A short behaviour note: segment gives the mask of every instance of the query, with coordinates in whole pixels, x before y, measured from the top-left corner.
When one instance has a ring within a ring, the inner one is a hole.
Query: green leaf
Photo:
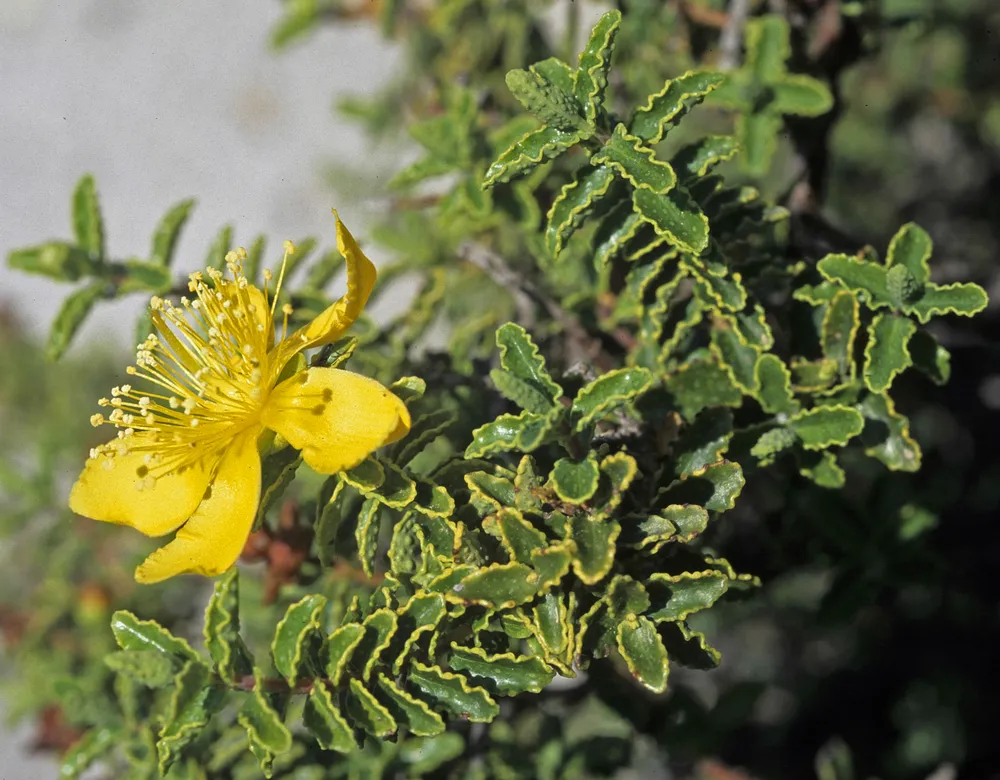
[[[510,480],[479,471],[464,475],[464,481],[471,492],[470,501],[483,516],[494,513],[502,507],[513,507],[515,502],[515,494],[514,485]]]
[[[374,574],[374,566],[380,530],[380,503],[373,498],[367,498],[359,511],[355,528],[355,536],[358,547],[358,558],[364,572],[371,578]]]
[[[312,656],[318,653],[317,640],[322,628],[322,616],[326,607],[327,600],[322,594],[311,594],[290,605],[276,627],[271,647],[275,667],[293,688],[301,677],[308,676],[313,670]]]
[[[367,633],[365,627],[358,623],[345,623],[336,629],[328,638],[325,649],[326,661],[325,667],[327,676],[333,685],[338,684],[355,650]]]
[[[45,350],[46,359],[57,361],[65,352],[75,335],[98,300],[105,296],[107,287],[104,281],[95,281],[84,287],[77,290],[65,299],[51,327]]]
[[[352,678],[349,683],[349,694],[347,698],[347,707],[348,713],[356,724],[369,734],[376,737],[386,737],[396,732],[398,727],[390,713],[363,684],[360,680]]]
[[[219,710],[224,702],[221,692],[210,684],[211,673],[207,667],[197,661],[189,661],[177,674],[173,683],[173,690],[164,719],[164,724],[157,738],[157,748],[160,772],[163,776],[172,764],[183,756],[185,750],[207,725],[213,714]]]
[[[559,459],[555,464],[550,476],[550,485],[561,500],[574,504],[583,504],[592,498],[598,489],[600,473],[596,457],[593,452],[588,457],[580,461],[576,461],[566,458]]]
[[[698,104],[725,80],[725,76],[719,73],[691,71],[677,78],[667,81],[661,91],[650,96],[645,105],[634,112],[629,122],[630,132],[652,145],[658,144],[669,129],[676,125],[691,108]]]
[[[702,409],[721,406],[740,406],[742,399],[742,393],[733,382],[731,375],[722,368],[715,356],[710,358],[696,357],[683,365],[665,380],[664,385],[673,397],[676,405],[683,418],[689,421],[693,420]]]
[[[499,713],[499,707],[484,688],[470,686],[463,676],[445,671],[433,666],[429,666],[416,662],[412,662],[409,677],[410,682],[435,701],[456,716],[474,722],[491,722]]]
[[[14,250],[8,254],[8,264],[13,269],[44,276],[60,281],[76,281],[85,275],[98,273],[101,267],[81,248],[59,241],[52,241],[41,245]]]
[[[575,77],[575,93],[578,103],[584,107],[586,117],[590,122],[594,121],[604,101],[604,93],[606,88],[611,55],[614,49],[615,40],[621,21],[621,12],[613,9],[603,15],[592,30],[588,43],[579,56],[578,65]]]
[[[607,167],[599,165],[595,167],[587,166],[575,172],[572,180],[563,186],[546,215],[546,225],[545,239],[548,250],[555,257],[559,255],[566,243],[585,218],[597,207],[599,199],[607,195],[615,179],[611,169]]]
[[[445,723],[441,716],[435,712],[423,701],[408,693],[384,674],[379,674],[377,684],[388,709],[396,721],[406,725],[411,733],[417,736],[434,736],[445,731]]]
[[[786,71],[785,62],[791,55],[789,40],[789,25],[782,15],[772,14],[747,21],[745,30],[747,54],[745,67],[758,83],[772,84],[782,78]]]
[[[657,622],[686,620],[690,615],[712,606],[729,588],[731,580],[724,572],[714,569],[699,571],[689,571],[674,575],[655,571],[650,577],[648,586],[652,596],[653,610],[647,614],[651,620]]]
[[[801,412],[789,419],[788,425],[799,437],[804,448],[808,450],[820,450],[834,445],[843,446],[852,438],[860,434],[864,426],[863,418],[857,410],[846,406],[825,406]]]
[[[617,632],[618,651],[626,662],[630,672],[637,681],[645,687],[657,693],[661,693],[666,690],[669,668],[667,652],[652,622],[647,617],[631,615],[619,625]]]
[[[709,645],[704,635],[688,627],[684,621],[660,624],[659,633],[671,659],[688,667],[705,670],[716,668],[721,660],[721,653]]]
[[[862,293],[865,301],[872,308],[892,305],[888,289],[887,270],[882,266],[847,255],[839,255],[831,254],[818,261],[817,267],[821,274],[830,281],[838,282],[853,292]]]
[[[661,195],[674,188],[677,183],[677,177],[672,167],[667,163],[657,159],[653,150],[643,145],[642,139],[629,134],[624,124],[619,123],[610,138],[591,158],[591,165],[604,166],[615,171],[634,188],[644,188]]]
[[[579,130],[586,124],[581,114],[581,104],[570,94],[563,91],[558,85],[550,84],[540,72],[514,69],[507,72],[505,79],[508,89],[527,111],[533,115],[543,124],[567,130]]]
[[[545,360],[530,336],[524,328],[514,323],[506,323],[496,331],[496,342],[500,352],[500,360],[503,370],[531,386],[546,402],[542,408],[528,410],[540,413],[548,411],[563,394],[562,388],[553,381],[546,368]]]
[[[820,452],[805,452],[800,459],[800,474],[822,487],[833,489],[839,489],[845,484],[846,478],[845,472],[839,465],[833,451],[827,450]]]
[[[529,66],[529,70],[537,74],[550,84],[569,94],[574,93],[575,70],[566,63],[555,57],[551,57]]]
[[[649,370],[642,368],[623,368],[607,372],[585,386],[579,391],[572,404],[571,413],[575,421],[575,430],[581,431],[614,409],[636,399],[651,388],[655,383],[655,377]]]
[[[501,540],[512,561],[527,564],[531,564],[533,552],[545,546],[547,542],[546,536],[527,521],[519,510],[508,507],[503,507],[492,516],[485,520],[483,526],[484,530]]]
[[[770,461],[778,454],[785,450],[790,448],[798,442],[798,435],[790,428],[779,427],[764,431],[750,450],[750,454],[762,461],[762,465]]]
[[[756,395],[758,389],[755,367],[761,351],[749,344],[736,327],[733,319],[718,315],[714,320],[714,326],[711,332],[711,340],[713,351],[718,358],[721,365],[730,375],[734,385],[747,395]]]
[[[341,479],[347,484],[353,487],[363,494],[371,493],[381,487],[385,481],[387,475],[382,465],[372,457],[368,457],[355,467],[340,473]]]
[[[855,370],[853,353],[856,334],[860,324],[859,304],[855,295],[847,290],[841,290],[831,300],[826,309],[821,328],[821,344],[823,353],[826,358],[835,362],[841,375],[846,378],[853,377]]]
[[[929,235],[921,227],[911,222],[901,227],[894,236],[889,245],[886,262],[888,268],[898,265],[905,267],[918,285],[922,287],[930,280],[930,272],[929,261],[933,248],[933,244]]]
[[[240,635],[239,606],[239,570],[235,567],[215,582],[213,594],[205,611],[204,630],[205,644],[215,664],[219,677],[230,683],[253,673],[253,658]]]
[[[363,624],[365,631],[353,654],[353,665],[367,683],[370,678],[374,669],[379,662],[382,654],[391,644],[398,627],[398,617],[394,611],[384,607],[373,612],[365,619]]]
[[[417,493],[416,483],[398,465],[388,461],[383,464],[384,474],[384,481],[376,488],[368,491],[368,497],[391,508],[398,509],[406,508],[416,497]]]
[[[104,260],[104,229],[96,187],[93,177],[89,175],[85,175],[79,180],[74,191],[72,202],[73,226],[74,233],[78,246],[95,259]]]
[[[302,461],[300,452],[289,446],[269,454],[262,458],[261,469],[261,497],[258,505],[255,525],[259,527],[262,523],[268,511],[275,505],[294,478],[297,470]]]
[[[810,76],[802,74],[785,74],[780,81],[774,82],[770,85],[772,97],[767,109],[778,114],[812,117],[820,116],[830,111],[834,104],[834,98],[826,84]]]
[[[70,748],[62,758],[59,770],[59,777],[63,780],[78,780],[92,764],[114,750],[120,743],[121,735],[118,729],[105,726],[93,727]]]
[[[351,728],[335,703],[329,689],[321,683],[314,685],[305,703],[303,714],[303,723],[316,738],[320,746],[326,750],[334,750],[341,753],[351,753],[358,748]]]
[[[935,384],[942,385],[946,384],[950,377],[950,353],[937,342],[935,338],[924,330],[918,330],[911,338],[909,344],[909,352],[915,367],[930,378]]]
[[[735,133],[743,151],[742,161],[744,170],[755,176],[762,176],[766,173],[775,154],[783,125],[783,120],[779,114],[771,113],[748,113],[737,116]]]
[[[400,744],[396,760],[407,768],[407,777],[438,776],[445,765],[461,757],[467,751],[467,743],[463,736],[453,731],[436,737],[423,739],[417,738],[406,740]]]
[[[733,435],[733,413],[726,408],[714,408],[702,412],[691,424],[684,427],[681,434],[673,446],[675,461],[674,471],[679,476],[691,474],[721,461]]]
[[[600,506],[602,514],[609,514],[619,506],[625,493],[636,478],[641,476],[635,459],[626,452],[618,452],[607,456],[601,461],[600,465],[602,480],[596,500]]]
[[[118,287],[119,295],[135,291],[151,291],[155,293],[165,293],[171,288],[173,280],[170,270],[161,265],[134,259],[124,261],[122,265],[125,272]]]
[[[865,426],[862,436],[862,441],[866,448],[865,452],[885,464],[890,470],[914,472],[919,470],[921,461],[921,449],[911,436],[909,430],[909,421],[905,416],[896,412],[890,397],[884,393],[877,395],[868,395],[858,407],[865,420]]]
[[[456,419],[455,413],[448,409],[437,409],[427,413],[413,416],[410,431],[393,452],[392,459],[399,463],[407,463],[421,453],[427,446],[433,442],[453,425]]]
[[[483,184],[484,189],[528,173],[544,160],[554,158],[581,141],[583,137],[579,131],[568,131],[550,126],[544,126],[526,134],[511,147],[500,155],[487,171]]]
[[[709,520],[708,512],[704,507],[694,504],[670,504],[645,517],[635,518],[635,524],[628,527],[628,542],[630,546],[640,549],[651,548],[647,551],[653,555],[657,554],[665,543],[685,543],[690,542],[706,530]]]
[[[592,519],[586,515],[579,514],[572,517],[571,524],[571,537],[578,547],[572,564],[575,575],[585,584],[592,585],[603,579],[610,571],[614,563],[615,543],[621,531],[620,523],[611,519]]]
[[[154,688],[162,688],[171,684],[177,671],[171,658],[157,651],[149,650],[132,651],[122,650],[111,653],[104,658],[106,666],[114,671],[124,675],[147,687]]]
[[[539,693],[554,678],[554,672],[538,657],[520,656],[510,653],[490,655],[480,647],[462,647],[453,642],[448,662],[451,668],[482,679],[488,690],[495,695],[510,696],[526,692]]]
[[[865,350],[864,381],[869,390],[874,393],[880,393],[889,388],[896,375],[900,373],[913,363],[907,346],[917,327],[909,318],[898,316],[891,313],[879,313],[874,319],[869,328],[869,340]]]
[[[604,265],[622,249],[636,234],[638,230],[645,222],[632,206],[631,202],[625,201],[613,206],[606,217],[601,222],[594,234],[594,258],[595,266],[599,268]]]
[[[233,229],[231,225],[226,225],[221,229],[210,245],[206,256],[204,264],[206,268],[216,268],[222,271],[225,267],[225,258],[227,253],[232,249]]]
[[[681,504],[698,504],[710,511],[723,512],[733,508],[736,499],[742,491],[745,481],[740,464],[731,462],[724,462],[709,466],[702,470],[677,480],[661,491],[658,501],[660,505]]]
[[[632,194],[633,203],[636,210],[646,222],[652,225],[657,234],[667,239],[672,245],[685,252],[698,255],[708,246],[709,224],[708,219],[687,191],[678,185],[664,195],[659,195],[646,188],[635,189]]]
[[[715,267],[703,264],[698,258],[684,257],[681,261],[682,267],[690,272],[698,281],[695,286],[696,297],[704,301],[706,305],[713,306],[738,313],[746,306],[747,294],[742,282],[742,277],[738,272],[728,273],[718,273]]]
[[[927,284],[921,295],[903,308],[906,313],[915,315],[921,323],[925,324],[934,316],[946,314],[956,314],[962,316],[972,316],[986,308],[988,300],[985,290],[978,285],[971,283],[957,283],[946,285]]]
[[[740,150],[739,142],[734,136],[724,135],[708,135],[698,141],[684,147],[677,152],[671,161],[671,165],[683,181],[704,177],[718,164],[734,157]]]
[[[466,576],[445,595],[448,600],[463,603],[475,603],[499,609],[512,607],[529,601],[537,595],[541,583],[539,574],[530,567],[521,563],[513,563],[501,564],[497,563],[478,570]]]
[[[517,416],[505,414],[473,431],[473,440],[465,450],[465,458],[474,458],[503,451],[514,450],[530,452],[543,442],[553,426],[553,417],[549,415],[544,416],[525,411]]]
[[[181,662],[193,661],[198,662],[199,656],[184,639],[176,637],[154,620],[140,620],[133,613],[120,609],[112,614],[111,629],[116,641],[121,649],[132,651],[152,650],[177,659]]]
[[[238,721],[247,731],[251,745],[256,745],[271,754],[277,755],[289,751],[292,745],[292,735],[275,706],[271,696],[264,692],[264,678],[258,669],[255,674],[257,682],[253,691],[245,699],[238,716]]]
[[[150,261],[168,268],[172,262],[177,244],[182,230],[188,219],[195,204],[195,200],[184,200],[174,205],[161,219],[154,232],[150,254]],[[248,275],[247,279],[255,280],[256,272],[252,276]]]
[[[770,414],[795,414],[800,408],[798,402],[794,399],[791,388],[791,375],[789,370],[778,356],[770,353],[765,353],[758,359],[755,369],[759,390],[757,397],[764,411]]]

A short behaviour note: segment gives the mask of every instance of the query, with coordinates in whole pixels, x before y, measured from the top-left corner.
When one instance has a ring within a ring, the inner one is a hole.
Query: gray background
[[[0,253],[48,238],[70,238],[69,198],[76,180],[87,171],[97,176],[111,257],[144,256],[156,221],[175,201],[194,196],[199,202],[182,239],[176,266],[196,269],[219,227],[232,221],[238,242],[248,243],[258,231],[269,235],[272,255],[280,251],[281,239],[314,234],[330,244],[334,235],[330,206],[338,207],[346,222],[361,227],[374,204],[335,196],[323,172],[331,161],[363,169],[370,158],[378,170],[386,170],[385,151],[368,150],[360,130],[333,116],[334,99],[375,89],[398,63],[398,56],[369,25],[329,27],[304,45],[277,56],[267,52],[267,34],[280,13],[278,0],[172,0],[154,3],[131,0],[0,0]],[[0,302],[12,304],[29,330],[42,336],[70,286],[4,270],[0,275]],[[27,724],[12,732],[0,732],[0,780],[34,780],[58,775],[52,759],[26,754],[33,728]],[[101,308],[85,327],[74,348],[96,340],[112,340],[125,348],[132,340],[134,318],[144,301],[141,295]]]

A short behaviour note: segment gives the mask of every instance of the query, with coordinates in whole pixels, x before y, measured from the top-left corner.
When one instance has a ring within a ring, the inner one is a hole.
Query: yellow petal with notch
[[[261,463],[256,444],[259,427],[241,433],[227,448],[209,487],[193,515],[178,531],[174,539],[165,546],[155,551],[135,570],[135,581],[147,584],[159,582],[175,575],[190,573],[212,576],[223,573],[235,563],[244,547],[256,515],[261,490]]]
[[[410,429],[410,414],[399,398],[375,380],[355,373],[333,368],[310,368],[281,383],[272,392],[262,413],[262,424],[283,436],[291,445],[300,450],[306,463],[320,473],[331,474],[353,467],[378,448],[402,438]]]
[[[150,436],[137,432],[130,437],[130,451],[126,454],[102,453],[88,460],[69,497],[69,506],[75,513],[91,519],[130,526],[149,536],[161,536],[175,530],[195,511],[207,488],[213,468],[218,461],[218,456],[204,458],[193,466],[153,479],[145,458],[157,449]]]

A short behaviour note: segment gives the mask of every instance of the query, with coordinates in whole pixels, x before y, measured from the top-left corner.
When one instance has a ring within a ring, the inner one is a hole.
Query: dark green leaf
[[[552,126],[544,126],[525,135],[506,151],[502,153],[487,171],[483,186],[490,187],[497,183],[504,182],[528,173],[544,160],[554,158],[581,141],[582,137],[579,132],[562,130]]]
[[[571,519],[571,537],[577,546],[577,552],[572,564],[574,572],[581,581],[589,585],[597,583],[609,573],[614,562],[615,550],[615,542],[620,534],[621,528],[617,521],[610,519],[592,519],[586,515],[577,514]]]
[[[826,358],[835,362],[841,375],[846,378],[853,377],[855,373],[854,358],[854,342],[860,323],[859,305],[856,296],[848,290],[841,290],[832,299],[826,309],[821,328],[821,344],[823,353]]]
[[[698,205],[683,187],[675,187],[664,195],[659,195],[646,188],[634,189],[632,196],[633,202],[638,213],[651,224],[658,235],[662,236],[681,250],[696,255],[701,253],[708,246],[709,223],[707,218],[701,211]]]
[[[528,410],[544,414],[563,394],[562,388],[552,380],[546,368],[545,361],[529,334],[519,325],[507,322],[496,331],[496,343],[499,348],[501,365],[504,371],[527,383],[541,395],[546,401],[544,408]]]
[[[642,368],[624,368],[607,372],[581,389],[572,403],[572,414],[575,419],[575,429],[580,431],[597,421],[604,415],[628,402],[633,401],[652,387],[656,381],[652,372]]]
[[[456,716],[474,722],[491,722],[499,713],[499,707],[485,689],[469,685],[465,677],[417,662],[412,662],[408,680],[424,693]]]
[[[388,709],[396,721],[407,726],[410,732],[417,736],[434,736],[441,733],[445,730],[444,720],[423,701],[408,693],[384,674],[379,674],[377,684]]]
[[[473,431],[473,440],[465,451],[465,458],[473,458],[508,450],[519,450],[523,452],[529,452],[541,444],[552,427],[553,421],[551,415],[544,416],[526,412],[518,416],[507,414],[502,415],[495,420]]]
[[[45,350],[46,357],[53,361],[58,360],[64,353],[75,335],[98,300],[105,296],[106,284],[101,281],[95,281],[73,293],[65,299],[51,327]]]
[[[13,250],[8,256],[8,263],[11,268],[34,274],[46,276],[61,281],[75,281],[88,274],[96,274],[101,268],[83,249],[64,242],[53,241],[42,245]]]
[[[173,690],[164,719],[164,725],[157,738],[160,774],[165,774],[171,765],[181,757],[187,747],[207,725],[213,714],[221,708],[223,701],[220,691],[210,685],[211,674],[208,668],[197,661],[189,661],[175,677]]]
[[[652,622],[644,616],[633,616],[619,624],[617,634],[618,649],[635,679],[648,689],[660,693],[666,690],[669,667],[667,652]]]
[[[645,106],[636,110],[631,117],[629,124],[630,132],[652,145],[658,144],[669,129],[677,124],[689,110],[700,102],[724,81],[725,76],[720,73],[691,71],[677,78],[667,81],[661,91],[650,96]]]
[[[717,165],[722,162],[730,159],[740,151],[739,143],[734,136],[722,135],[709,135],[696,142],[684,147],[678,151],[671,161],[672,166],[683,181],[704,177]]]
[[[643,144],[642,139],[629,134],[624,124],[619,123],[610,138],[591,158],[591,164],[612,169],[623,178],[634,188],[644,188],[661,195],[674,188],[677,183],[677,177],[672,167],[667,163],[657,159],[653,150]]]
[[[799,413],[791,418],[787,424],[799,437],[804,448],[808,450],[821,450],[835,445],[840,446],[846,445],[851,438],[860,434],[864,426],[863,418],[857,410],[846,406],[824,406]]]
[[[276,627],[271,646],[275,667],[293,688],[300,677],[309,675],[314,667],[311,656],[318,652],[317,639],[322,628],[322,616],[326,607],[326,598],[320,594],[311,594],[290,605]]]
[[[306,700],[303,712],[303,723],[315,737],[322,748],[343,753],[350,753],[358,748],[351,728],[335,703],[329,689],[324,684],[316,684]]]
[[[921,288],[930,280],[929,260],[932,253],[933,245],[929,235],[921,227],[911,222],[901,227],[890,242],[886,260],[886,265],[890,268],[897,265],[905,267],[911,276]]]
[[[235,567],[215,583],[213,594],[205,611],[204,631],[205,644],[215,664],[219,677],[228,682],[233,682],[253,672],[253,658],[240,635],[239,606],[239,570]]]
[[[593,497],[597,490],[600,473],[596,458],[592,453],[588,458],[576,462],[567,458],[562,458],[556,462],[550,476],[550,483],[552,488],[562,501],[574,504],[583,504]]]
[[[869,340],[865,350],[864,378],[866,386],[874,393],[880,393],[890,387],[896,375],[900,373],[912,364],[908,343],[918,327],[908,318],[895,315],[891,313],[877,314],[869,328]]]
[[[461,647],[452,643],[449,664],[452,669],[483,679],[488,690],[495,694],[509,696],[529,691],[538,694],[554,677],[553,671],[537,657],[518,656],[513,653],[490,655],[479,647]]]
[[[865,426],[862,436],[862,441],[865,445],[867,454],[879,460],[892,470],[914,472],[919,470],[921,461],[921,449],[911,436],[909,430],[909,421],[905,416],[896,412],[891,399],[886,394],[868,395],[858,407],[865,419]]]
[[[594,121],[603,103],[611,57],[614,47],[615,40],[621,21],[621,12],[613,9],[603,15],[592,30],[588,43],[579,56],[578,66],[575,76],[575,93],[578,103],[583,106],[588,120]]]
[[[546,216],[547,224],[545,236],[547,246],[552,256],[558,256],[569,239],[587,215],[594,211],[598,204],[598,200],[607,194],[615,180],[611,169],[600,164],[595,167],[588,166],[577,171],[571,181],[564,185],[552,204]]]
[[[347,698],[347,710],[353,721],[366,732],[376,737],[385,737],[396,732],[398,727],[390,713],[363,684],[360,680],[351,679],[349,683],[349,694]]]

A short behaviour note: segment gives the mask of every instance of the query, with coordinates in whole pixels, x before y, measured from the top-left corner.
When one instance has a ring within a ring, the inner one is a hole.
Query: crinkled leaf
[[[675,154],[671,161],[671,165],[683,181],[705,177],[716,165],[733,157],[740,151],[739,141],[733,136],[725,135],[708,135],[698,141],[684,147]]]
[[[164,719],[164,724],[157,738],[160,774],[165,774],[171,765],[181,757],[187,747],[207,725],[213,714],[221,708],[223,699],[220,691],[209,684],[211,675],[208,668],[198,661],[189,661],[174,678],[173,690]]]
[[[651,620],[644,616],[632,616],[618,625],[617,637],[618,651],[624,659],[631,674],[645,687],[659,694],[666,690],[669,668],[667,652]]]
[[[780,80],[770,85],[772,97],[767,109],[779,114],[814,117],[827,113],[833,107],[834,101],[832,93],[826,84],[810,76],[802,74],[785,74]]]
[[[596,164],[577,171],[571,181],[564,185],[552,204],[546,216],[545,240],[549,251],[553,256],[558,256],[569,239],[582,222],[598,205],[598,200],[607,194],[615,180],[611,168]]]
[[[703,506],[706,510],[720,512],[732,509],[745,483],[741,467],[738,463],[724,462],[709,466],[700,471],[684,477],[674,482],[661,492],[658,502],[660,505],[681,504],[697,504]]]
[[[770,414],[793,414],[799,410],[799,405],[793,396],[791,388],[791,373],[778,356],[770,353],[764,353],[758,360],[755,368],[759,389],[757,396],[764,411]]]
[[[577,461],[567,458],[558,459],[550,475],[550,485],[562,501],[574,504],[582,504],[589,500],[597,491],[600,473],[596,456],[592,453],[587,458]]]
[[[621,531],[618,521],[609,518],[601,519],[592,519],[586,515],[575,515],[571,521],[571,537],[577,546],[577,552],[572,564],[574,572],[581,581],[589,585],[597,583],[609,573],[614,562],[615,550],[615,543]]]
[[[842,254],[831,254],[818,261],[817,267],[821,274],[831,281],[838,282],[852,291],[864,294],[866,303],[872,308],[891,305],[891,299],[889,294],[886,268],[875,263]]]
[[[324,684],[316,684],[312,689],[305,703],[303,713],[303,723],[309,730],[323,749],[346,753],[350,753],[358,748],[351,728],[335,703],[329,689]]]
[[[887,268],[897,265],[905,267],[918,285],[923,286],[929,281],[930,275],[929,261],[934,247],[930,237],[920,226],[911,222],[901,227],[894,236],[890,243],[887,254],[886,263]]]
[[[473,440],[466,449],[465,458],[474,458],[503,451],[516,450],[529,453],[543,442],[553,426],[553,415],[540,415],[525,411],[518,415],[505,414],[473,431]]]
[[[798,436],[804,448],[808,450],[820,450],[834,445],[843,446],[852,438],[860,434],[864,426],[863,418],[857,410],[846,406],[824,406],[801,412],[789,419],[788,425]]]
[[[930,378],[935,384],[942,385],[946,384],[950,377],[950,354],[947,349],[940,345],[932,335],[923,330],[918,330],[911,338],[909,344],[909,352],[915,367]]]
[[[593,28],[587,44],[579,56],[574,85],[577,101],[584,108],[587,119],[593,123],[603,102],[607,82],[611,56],[614,49],[615,40],[621,21],[621,11],[613,10],[604,14]]]
[[[472,722],[491,722],[499,713],[499,707],[485,689],[470,685],[462,675],[447,672],[435,667],[413,662],[409,674],[410,682],[454,715]]]
[[[544,412],[553,405],[563,394],[562,388],[552,379],[547,370],[545,361],[531,337],[523,327],[514,323],[506,323],[496,331],[496,342],[500,352],[500,360],[503,370],[532,386],[547,402],[545,409],[532,411]]]
[[[503,507],[494,515],[484,522],[484,530],[491,534],[500,538],[512,561],[530,565],[532,552],[545,546],[547,541],[545,535],[529,523],[519,510],[508,507]]]
[[[176,671],[175,666],[170,657],[154,650],[120,650],[107,655],[104,659],[106,665],[114,671],[124,675],[147,687],[154,688],[162,688],[172,684]]]
[[[643,144],[642,139],[629,134],[624,124],[619,123],[611,136],[598,152],[591,156],[591,164],[599,166],[605,166],[629,182],[633,188],[644,188],[661,195],[674,188],[677,183],[677,177],[670,164],[657,159],[653,149]]]
[[[358,514],[355,530],[355,536],[358,548],[358,558],[364,572],[370,577],[374,575],[374,567],[380,529],[379,521],[380,517],[380,503],[373,498],[367,498],[363,504]]]
[[[825,358],[836,362],[840,375],[846,378],[854,375],[854,361],[853,354],[855,337],[860,324],[859,306],[856,296],[848,290],[841,290],[831,300],[826,309],[821,328],[821,346]]]
[[[869,328],[869,340],[865,350],[864,378],[867,388],[877,394],[889,388],[896,375],[900,373],[912,364],[908,343],[918,327],[908,318],[891,313],[878,313]]]
[[[377,685],[387,708],[398,723],[405,724],[411,733],[417,736],[433,736],[442,733],[445,729],[445,724],[440,715],[432,710],[426,703],[407,692],[384,674],[379,674],[377,681]]]
[[[656,622],[684,620],[693,613],[710,607],[728,590],[731,580],[724,572],[712,569],[700,571],[689,571],[674,575],[659,572],[655,572],[650,576],[649,589],[652,596],[653,611],[648,613],[649,618]]]
[[[361,642],[366,632],[365,627],[358,623],[344,623],[329,636],[325,649],[326,662],[325,667],[327,676],[334,685],[338,683],[355,650]]]
[[[253,673],[253,658],[240,635],[239,608],[239,572],[237,568],[233,568],[215,583],[214,590],[205,612],[204,632],[205,644],[215,664],[218,673],[223,680],[231,682]]]
[[[316,641],[322,626],[322,617],[327,601],[322,594],[311,594],[290,605],[276,627],[271,647],[275,667],[293,688],[300,677],[308,675],[312,671],[311,655],[317,652]]]
[[[730,374],[723,369],[714,356],[709,359],[697,358],[687,362],[665,380],[664,385],[673,397],[677,407],[684,419],[692,421],[702,409],[721,406],[739,406],[743,396],[733,381]]]
[[[645,105],[634,112],[629,123],[630,132],[652,145],[659,143],[667,131],[678,123],[689,110],[700,102],[724,81],[725,76],[720,73],[691,71],[677,78],[667,81],[661,91],[650,96]]]
[[[709,221],[695,201],[683,187],[674,187],[664,195],[660,195],[646,188],[635,189],[632,194],[633,203],[638,213],[652,225],[657,234],[664,237],[674,246],[685,252],[696,255],[702,252],[708,245]]]
[[[482,679],[486,688],[495,694],[506,696],[514,695],[525,692],[539,693],[554,677],[553,671],[537,657],[519,656],[512,653],[489,655],[483,649],[476,647],[462,647],[453,643],[448,663],[451,668]]]
[[[579,391],[572,405],[572,414],[575,419],[575,427],[579,432],[612,410],[634,400],[647,391],[655,384],[655,377],[649,370],[641,368],[624,368],[607,372],[585,386]]]
[[[884,394],[873,395],[866,397],[858,407],[865,420],[862,442],[866,447],[865,452],[885,464],[890,470],[901,471],[919,471],[922,451],[910,434],[908,418],[896,411],[890,398]]]
[[[119,610],[112,614],[111,628],[119,647],[124,650],[152,650],[176,659],[181,663],[189,661],[199,662],[199,656],[184,639],[176,637],[154,620],[140,620],[133,614],[125,610]]]
[[[921,323],[927,323],[934,315],[955,314],[962,316],[972,316],[987,307],[988,299],[984,288],[972,283],[956,283],[947,285],[928,284],[920,296],[902,307],[905,312],[916,316]]]
[[[530,567],[521,563],[510,563],[506,564],[493,564],[466,576],[445,595],[450,601],[469,602],[497,608],[506,608],[527,602],[537,594],[540,586],[540,575]]]
[[[504,182],[528,173],[544,160],[554,158],[581,141],[583,136],[577,131],[568,131],[550,126],[544,126],[528,133],[502,154],[491,165],[484,180],[483,187],[490,187],[497,183]]]
[[[543,124],[569,130],[581,128],[585,123],[581,113],[581,103],[570,93],[565,92],[559,85],[549,83],[542,73],[535,70],[512,69],[506,73],[505,81],[509,90],[528,112],[535,116]]]
[[[360,680],[352,678],[349,683],[349,694],[347,698],[347,710],[353,722],[363,730],[375,737],[386,737],[396,732],[398,726],[388,709],[378,701],[372,692],[368,690]]]

